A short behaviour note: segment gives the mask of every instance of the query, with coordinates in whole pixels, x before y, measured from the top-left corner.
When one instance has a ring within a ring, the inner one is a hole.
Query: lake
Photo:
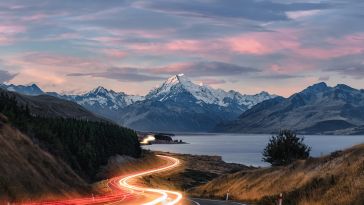
[[[261,161],[262,156],[262,152],[267,143],[271,135],[264,134],[260,135],[256,134],[177,134],[173,139],[182,140],[189,144],[159,144],[144,146],[144,149],[148,149],[156,151],[162,151],[186,154],[207,155],[218,155],[223,157],[223,161],[255,166],[268,166],[268,164]],[[355,144],[364,143],[364,135],[357,136],[331,135],[305,135],[305,143],[312,147],[311,156],[315,157],[327,154],[337,150],[341,150],[350,147]]]

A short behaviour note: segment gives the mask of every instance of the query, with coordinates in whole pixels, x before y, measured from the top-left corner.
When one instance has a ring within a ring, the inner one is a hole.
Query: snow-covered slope
[[[138,130],[151,131],[172,131],[203,132],[210,131],[216,124],[234,119],[242,113],[254,105],[268,99],[276,97],[265,92],[255,95],[243,95],[235,91],[231,91],[227,92],[221,89],[215,89],[205,85],[199,85],[194,83],[183,74],[179,74],[171,77],[164,82],[160,87],[154,89],[146,96],[144,101],[132,104],[124,109],[119,121],[118,122],[124,125]]]
[[[138,101],[144,100],[144,97],[132,95],[128,95],[122,92],[116,92],[112,90],[108,90],[100,86],[84,94],[76,95],[60,95],[56,93],[47,93],[57,97],[75,102],[81,105],[87,109],[99,115],[115,121],[116,121],[121,112],[123,108],[134,103]]]
[[[199,85],[194,83],[190,80],[183,74],[179,74],[171,77],[167,80],[159,87],[151,91],[145,98],[150,99],[158,100],[162,102],[173,98],[179,94],[179,93],[187,91],[189,93],[199,102],[203,102],[207,104],[213,104],[221,106],[226,107],[234,103],[245,107],[249,109],[253,106],[265,100],[275,97],[275,95],[271,95],[266,92],[262,92],[258,94],[254,95],[243,95],[238,92],[232,90],[228,92],[221,89],[214,89],[207,85]]]
[[[138,101],[140,101],[144,99],[144,98],[140,96],[128,95],[122,92],[116,92],[112,90],[108,90],[101,86],[96,88],[91,91],[81,95],[72,95],[64,96],[64,97],[76,102],[81,105],[86,106],[96,106],[102,108],[107,108],[111,110],[118,110],[123,108]]]

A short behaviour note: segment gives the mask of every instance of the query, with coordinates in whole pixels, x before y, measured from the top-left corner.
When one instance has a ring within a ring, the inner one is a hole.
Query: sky
[[[360,0],[228,0],[152,0],[104,0],[61,0],[0,0],[0,83],[26,84],[35,83],[45,90],[66,93],[81,93],[100,86],[130,94],[144,95],[172,75],[183,73],[195,82],[207,84],[215,88],[238,91],[244,94],[252,94],[264,91],[284,96],[288,96],[312,84],[323,81],[331,85],[346,84],[356,88],[364,88],[364,1]]]

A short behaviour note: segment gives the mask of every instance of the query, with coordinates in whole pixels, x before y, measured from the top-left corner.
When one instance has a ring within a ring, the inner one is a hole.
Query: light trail
[[[161,204],[166,205],[177,205],[183,198],[181,193],[173,191],[158,189],[139,187],[138,186],[129,184],[130,180],[149,175],[173,169],[180,165],[180,161],[173,157],[161,155],[156,155],[170,162],[169,165],[162,167],[141,172],[124,177],[116,177],[111,179],[108,184],[109,188],[113,190],[112,194],[83,198],[70,199],[57,201],[49,201],[25,203],[10,203],[13,205],[21,204],[22,205],[90,205],[94,204],[96,205],[103,204],[108,205],[125,203],[130,204],[130,201],[135,200],[137,195],[146,195],[147,192],[150,195],[158,195],[160,196],[148,202],[142,202],[134,203],[132,204],[147,205],[157,205]]]
[[[144,205],[156,205],[159,203],[165,202],[166,205],[174,205],[178,203],[182,200],[182,194],[178,192],[159,189],[155,189],[139,187],[132,185],[131,186],[128,182],[129,180],[143,176],[151,175],[152,174],[165,171],[170,170],[179,166],[181,162],[177,159],[172,157],[161,155],[157,155],[157,156],[168,160],[173,162],[171,165],[160,168],[150,170],[128,176],[124,178],[119,181],[120,186],[130,189],[134,191],[139,191],[144,192],[155,193],[161,195],[161,196],[149,202],[141,204]],[[169,202],[166,201],[171,198],[173,200]],[[169,195],[173,195],[175,197],[170,197]]]

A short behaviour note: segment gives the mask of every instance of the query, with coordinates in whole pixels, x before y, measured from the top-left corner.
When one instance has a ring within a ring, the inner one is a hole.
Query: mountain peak
[[[301,92],[305,93],[320,92],[327,90],[329,88],[325,82],[322,82],[315,84],[308,87],[304,90]]]
[[[170,84],[168,85],[173,84],[173,85],[175,84],[182,83],[186,81],[189,81],[185,76],[184,74],[179,74],[175,75],[167,79],[164,84]]]
[[[92,90],[91,93],[105,93],[109,92],[107,89],[101,86],[98,86],[98,87]]]
[[[337,89],[338,89],[350,91],[354,91],[357,90],[345,84],[339,84],[334,87]]]
[[[39,86],[34,83],[28,85],[33,88],[37,88],[40,89]]]

